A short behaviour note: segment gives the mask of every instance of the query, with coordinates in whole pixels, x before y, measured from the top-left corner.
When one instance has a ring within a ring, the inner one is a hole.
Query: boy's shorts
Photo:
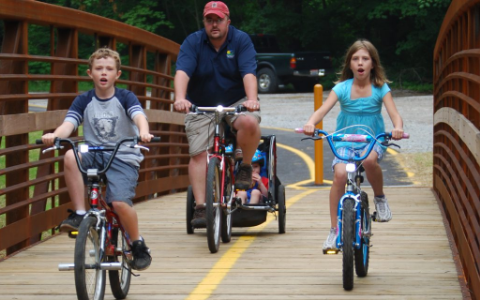
[[[132,206],[133,204],[132,200],[135,196],[135,191],[138,179],[138,168],[122,161],[120,159],[114,158],[110,167],[105,174],[107,179],[106,201],[109,205],[113,201],[117,201],[124,202]],[[82,164],[83,168],[97,168],[101,170],[105,167],[110,157],[110,153],[91,152],[81,154]],[[87,182],[87,176],[82,173],[85,185]]]
[[[215,125],[212,118],[214,114],[203,115],[199,115],[192,113],[188,113],[185,118],[185,128],[189,146],[189,152],[190,156],[195,156],[213,147],[213,140]],[[230,127],[231,131],[235,133],[232,125],[237,118],[241,115],[252,115],[260,124],[261,120],[260,111],[251,112],[247,111],[242,113],[239,115],[231,115],[224,117]],[[246,99],[244,98],[229,106],[234,107],[246,101]],[[207,139],[208,141],[208,148],[207,145]]]
[[[365,149],[368,145],[361,149],[355,149],[348,147],[343,147],[336,149],[337,153],[341,156],[345,157],[345,156],[349,157],[357,155],[357,156],[361,154]],[[371,150],[377,152],[378,157],[376,162],[380,162],[383,158],[385,151],[377,142]],[[349,161],[342,160],[335,156],[332,163],[332,170],[334,170],[335,165],[339,163],[347,164],[348,162]]]

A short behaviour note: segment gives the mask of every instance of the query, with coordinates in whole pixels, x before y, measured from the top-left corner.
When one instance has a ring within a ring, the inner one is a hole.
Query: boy
[[[241,200],[243,204],[259,204],[264,197],[268,197],[268,178],[264,177],[261,177],[260,173],[262,168],[264,164],[264,159],[261,152],[257,149],[252,159],[252,186],[249,190],[245,191],[238,191],[237,195]]]
[[[139,136],[143,142],[149,142],[153,136],[149,132],[149,127],[146,117],[137,97],[131,91],[115,88],[115,81],[121,76],[120,65],[120,56],[117,52],[107,48],[102,48],[94,52],[89,59],[89,67],[87,73],[94,83],[94,89],[77,96],[68,111],[64,121],[53,133],[48,133],[42,136],[42,142],[48,146],[53,145],[55,137],[66,138],[83,122],[84,136],[90,145],[97,145],[111,146],[122,137]],[[132,241],[133,262],[132,268],[139,270],[144,270],[149,267],[152,260],[145,242],[139,233],[137,214],[133,207],[132,199],[135,195],[139,167],[143,157],[139,149],[133,149],[126,147],[119,151],[107,173],[107,182],[106,201],[111,205],[120,218]],[[76,211],[72,212],[69,217],[60,224],[60,231],[70,231],[77,230],[86,212],[84,197],[84,184],[83,177],[77,166],[72,150],[68,150],[65,155],[64,162],[65,179],[71,200]],[[82,165],[102,164],[102,158],[99,154],[95,157],[93,153],[81,153]]]

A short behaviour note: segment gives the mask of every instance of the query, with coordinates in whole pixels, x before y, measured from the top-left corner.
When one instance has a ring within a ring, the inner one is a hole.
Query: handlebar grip
[[[247,108],[243,105],[241,104],[237,106],[237,112],[243,112],[247,111]]]
[[[151,140],[151,142],[160,142],[161,141],[161,137],[153,137]]]
[[[36,139],[35,143],[38,144],[43,144],[43,143],[42,139]]]
[[[402,138],[403,139],[409,139],[410,138],[410,134],[409,133],[405,133],[404,131]]]
[[[197,105],[192,104],[190,108],[190,112],[196,112],[197,110]]]
[[[303,128],[295,128],[295,133],[304,133],[304,132]]]

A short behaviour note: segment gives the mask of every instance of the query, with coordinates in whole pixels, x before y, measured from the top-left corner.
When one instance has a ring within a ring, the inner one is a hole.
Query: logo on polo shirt
[[[227,50],[227,58],[232,59],[236,56],[235,55],[233,51],[231,50]]]

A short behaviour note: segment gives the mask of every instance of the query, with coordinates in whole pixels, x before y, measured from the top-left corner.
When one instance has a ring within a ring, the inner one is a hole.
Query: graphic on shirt
[[[231,50],[227,50],[227,58],[230,58],[231,59],[235,57],[235,55],[233,51]]]
[[[116,136],[115,131],[116,133],[116,125],[118,117],[111,117],[105,116],[107,117],[97,118],[93,118],[93,127],[95,130],[98,138],[103,141],[107,142],[111,140]]]

